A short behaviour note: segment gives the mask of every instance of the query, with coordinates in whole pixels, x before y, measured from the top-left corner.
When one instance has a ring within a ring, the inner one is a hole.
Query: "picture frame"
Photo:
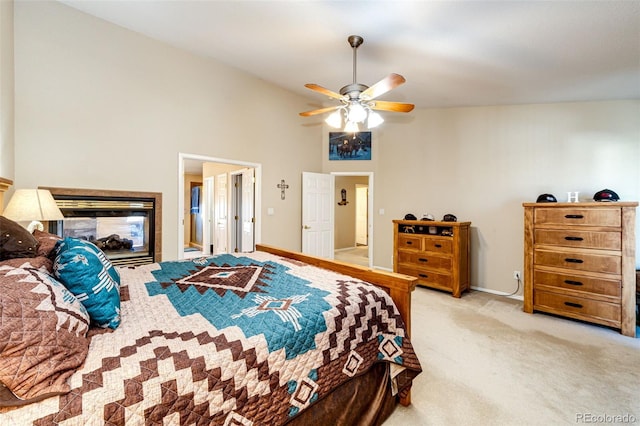
[[[371,160],[372,152],[371,153],[372,143],[372,132],[368,131],[362,132],[329,132],[329,161],[356,160]]]

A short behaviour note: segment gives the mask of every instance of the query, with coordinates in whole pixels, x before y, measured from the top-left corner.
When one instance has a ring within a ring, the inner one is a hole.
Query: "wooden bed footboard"
[[[375,270],[365,267],[335,260],[327,259],[287,250],[263,244],[256,244],[256,250],[270,253],[276,255],[300,261],[315,266],[351,276],[376,285],[386,290],[390,295],[397,307],[404,321],[407,332],[410,337],[411,329],[411,292],[415,290],[417,278],[401,274],[379,270]],[[400,403],[406,406],[410,404],[410,391],[406,397],[400,399]]]

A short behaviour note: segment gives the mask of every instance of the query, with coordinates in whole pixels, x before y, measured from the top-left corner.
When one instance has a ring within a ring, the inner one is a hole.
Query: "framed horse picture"
[[[329,132],[329,160],[371,160],[372,132],[368,131],[364,132],[357,132],[353,133],[343,132]]]

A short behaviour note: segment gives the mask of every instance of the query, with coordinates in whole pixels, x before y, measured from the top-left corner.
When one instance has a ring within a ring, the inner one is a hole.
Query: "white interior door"
[[[228,228],[227,224],[228,218],[228,207],[227,174],[221,174],[216,176],[215,189],[215,205],[214,220],[215,224],[214,229],[214,254],[228,253]]]
[[[241,220],[242,224],[242,230],[240,252],[249,252],[254,251],[255,247],[254,232],[254,225],[255,221],[254,212],[254,169],[246,169],[242,171],[242,216]]]
[[[205,177],[203,184],[203,227],[202,250],[202,255],[208,255],[211,253],[213,218],[214,208],[213,209],[214,184],[213,177]]]
[[[368,188],[366,185],[356,184],[356,227],[355,231],[356,237],[356,245],[368,245]]]
[[[303,172],[302,179],[303,192],[302,197],[302,252],[311,255],[332,259],[334,255],[334,210],[333,206],[334,196],[334,175],[307,172]]]

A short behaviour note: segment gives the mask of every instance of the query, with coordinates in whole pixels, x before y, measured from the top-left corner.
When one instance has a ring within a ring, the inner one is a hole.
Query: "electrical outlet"
[[[520,280],[521,278],[521,272],[519,271],[514,271],[513,274],[513,279],[516,280]]]

